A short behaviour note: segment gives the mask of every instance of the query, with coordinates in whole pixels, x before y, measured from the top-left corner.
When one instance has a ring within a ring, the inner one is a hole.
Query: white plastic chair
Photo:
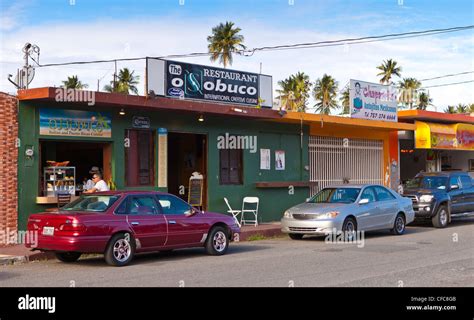
[[[238,219],[238,216],[241,212],[241,210],[233,210],[230,205],[227,198],[225,197],[224,196],[224,200],[229,209],[227,212],[232,214],[237,224],[241,227],[241,224]]]
[[[242,205],[241,220],[241,225],[246,225],[248,221],[249,222],[252,223],[256,227],[258,224],[258,214],[259,198],[257,197],[244,197]],[[253,214],[254,219],[245,219],[245,213],[249,213]],[[246,209],[246,204],[251,205],[252,209]]]

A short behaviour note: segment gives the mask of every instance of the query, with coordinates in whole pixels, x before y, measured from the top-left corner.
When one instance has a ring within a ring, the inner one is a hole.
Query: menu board
[[[191,177],[189,181],[188,202],[191,206],[195,206],[198,207],[202,206],[203,181],[203,180],[204,179],[200,178]]]

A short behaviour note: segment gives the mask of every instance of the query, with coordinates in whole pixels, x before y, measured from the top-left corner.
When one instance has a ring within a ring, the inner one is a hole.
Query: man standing
[[[109,191],[109,188],[104,180],[103,181],[102,174],[98,172],[93,174],[92,180],[95,184],[92,188],[88,190],[83,192],[84,193],[91,193],[98,192]]]

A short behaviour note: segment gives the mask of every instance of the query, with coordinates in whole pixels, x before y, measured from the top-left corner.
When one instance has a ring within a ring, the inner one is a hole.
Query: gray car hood
[[[287,210],[292,214],[320,214],[342,209],[343,207],[351,205],[352,204],[344,203],[304,203],[297,205]]]

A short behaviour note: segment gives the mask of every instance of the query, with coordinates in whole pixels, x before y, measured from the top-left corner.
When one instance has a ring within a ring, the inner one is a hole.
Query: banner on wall
[[[429,123],[420,121],[416,121],[415,142],[415,148],[424,149],[437,149],[460,150],[474,150],[474,125],[461,123],[455,124],[447,124]]]
[[[394,87],[350,79],[350,91],[349,89],[350,101],[351,117],[370,120],[377,120],[394,122],[398,122],[397,111],[397,93]]]
[[[112,123],[110,114],[106,112],[102,112],[75,110],[40,108],[39,127],[39,134],[45,136],[60,136],[83,137],[90,137],[111,138]]]

